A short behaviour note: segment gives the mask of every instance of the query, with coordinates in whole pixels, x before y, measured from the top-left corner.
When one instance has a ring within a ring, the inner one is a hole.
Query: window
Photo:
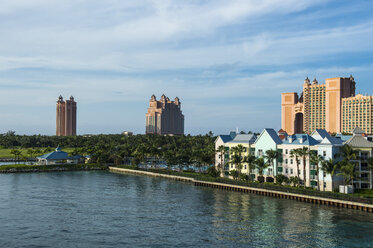
[[[325,158],[326,154],[326,151],[323,151],[323,155]]]
[[[286,174],[288,174],[288,168],[285,169]]]
[[[247,165],[245,165],[244,167],[245,171],[247,169]]]
[[[324,186],[325,189],[326,187],[326,183],[325,181],[323,186]]]
[[[293,174],[293,169],[290,169],[290,174]]]
[[[285,159],[285,164],[288,164],[288,159]]]
[[[290,159],[290,164],[293,164],[293,159]]]
[[[285,154],[288,154],[288,150],[286,148],[285,150]]]

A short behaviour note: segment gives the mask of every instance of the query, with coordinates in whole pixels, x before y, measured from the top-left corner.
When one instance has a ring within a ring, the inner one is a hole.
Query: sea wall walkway
[[[156,173],[138,170],[134,170],[114,167],[109,167],[109,170],[113,172],[135,174],[166,178],[174,180],[194,183],[194,185],[226,190],[248,193],[252,193],[260,195],[294,200],[310,203],[322,205],[326,205],[360,210],[368,212],[373,213],[373,205],[369,204],[354,202],[328,198],[318,197],[299,194],[290,193],[278,191],[242,186],[221,183],[202,181],[196,180],[192,178],[163,174]]]

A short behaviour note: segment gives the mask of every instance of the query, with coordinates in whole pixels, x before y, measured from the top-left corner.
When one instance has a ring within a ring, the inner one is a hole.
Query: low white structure
[[[53,152],[37,157],[37,163],[40,165],[45,165],[64,164],[76,164],[78,163],[81,156],[75,156],[69,157],[67,152],[62,151],[61,148],[57,147]]]

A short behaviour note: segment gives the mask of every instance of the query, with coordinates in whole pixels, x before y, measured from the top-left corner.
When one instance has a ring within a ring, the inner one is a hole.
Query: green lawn
[[[12,149],[0,149],[0,158],[15,158],[13,157],[15,156],[10,153]],[[17,148],[21,150],[23,156],[29,157],[29,155],[27,153],[28,148]],[[62,150],[69,153],[73,151],[75,149],[73,148],[63,148]],[[46,148],[41,148],[41,150],[43,150]]]

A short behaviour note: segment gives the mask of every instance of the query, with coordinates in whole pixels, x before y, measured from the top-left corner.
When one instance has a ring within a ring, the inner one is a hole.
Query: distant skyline
[[[281,92],[301,91],[304,78],[308,76],[312,81],[315,76],[321,84],[327,78],[353,75],[357,84],[357,93],[373,95],[373,24],[373,1],[321,0],[254,0],[210,0],[202,1],[166,0],[108,1],[88,0],[61,0],[57,1],[37,0],[4,0],[0,8],[0,134],[12,129],[18,134],[55,134],[56,102],[59,95],[68,96],[73,95],[78,103],[77,120],[77,134],[118,133],[127,130],[137,133],[145,133],[145,115],[151,95],[166,95],[180,98],[185,119],[185,134],[204,134],[211,131],[215,134],[227,133],[235,129],[258,132],[267,127],[281,129]]]

